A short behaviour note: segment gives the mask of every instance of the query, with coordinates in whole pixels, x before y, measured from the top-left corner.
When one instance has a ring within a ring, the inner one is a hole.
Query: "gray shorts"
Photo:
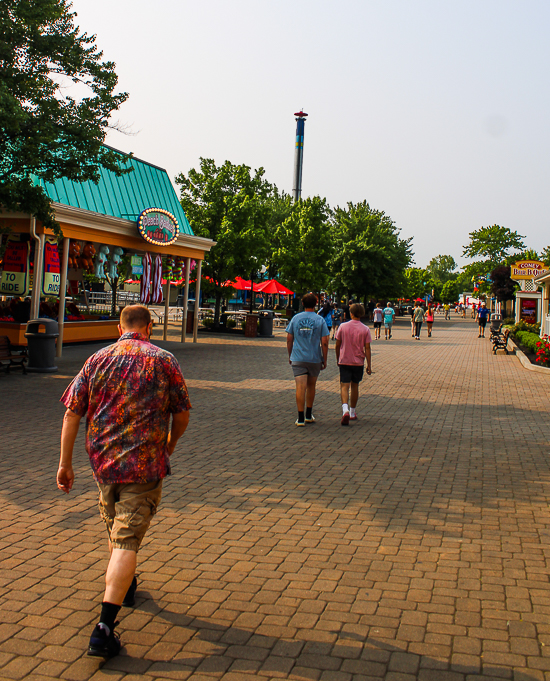
[[[322,366],[322,362],[313,363],[307,362],[296,362],[292,361],[292,368],[294,376],[296,377],[304,375],[315,377],[319,376]]]

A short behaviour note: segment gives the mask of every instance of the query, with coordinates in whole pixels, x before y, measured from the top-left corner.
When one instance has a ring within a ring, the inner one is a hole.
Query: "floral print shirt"
[[[154,345],[139,333],[129,332],[122,335],[118,341],[91,356],[62,396],[61,401],[66,407],[78,415],[87,417],[86,430],[86,448],[96,480],[103,484],[152,482],[163,478],[171,472],[166,444],[170,426],[170,414],[191,409],[185,381],[178,362],[172,354]]]

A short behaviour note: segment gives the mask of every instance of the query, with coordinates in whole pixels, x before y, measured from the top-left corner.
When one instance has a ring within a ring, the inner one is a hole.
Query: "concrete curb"
[[[526,356],[516,345],[510,337],[509,342],[515,355],[517,356],[522,366],[528,370],[533,371],[539,373],[550,375],[550,368],[548,368],[532,364]]]

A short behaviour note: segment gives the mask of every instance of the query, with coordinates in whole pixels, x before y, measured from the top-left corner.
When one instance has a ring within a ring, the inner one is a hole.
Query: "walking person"
[[[187,428],[191,406],[185,382],[179,364],[173,355],[149,342],[152,324],[149,310],[140,304],[123,308],[119,326],[120,338],[116,343],[100,350],[90,357],[62,396],[61,401],[67,408],[63,419],[60,460],[57,475],[57,487],[66,493],[71,492],[75,477],[72,465],[73,450],[81,418],[86,415],[86,448],[99,490],[99,509],[107,529],[110,557],[105,579],[106,585],[100,616],[89,641],[88,655],[107,658],[118,655],[121,646],[119,638],[115,632],[116,618],[122,605],[132,607],[138,582],[135,576],[138,550],[160,501],[164,476],[170,475],[170,458],[179,439]]]
[[[320,310],[319,309],[318,315],[322,317],[325,321],[327,325],[329,332],[329,336],[331,331],[333,323],[333,310],[332,306],[330,302],[325,302]]]
[[[316,383],[321,370],[326,368],[328,359],[329,333],[325,320],[315,312],[317,297],[311,292],[302,297],[303,312],[296,315],[291,319],[286,329],[287,335],[287,348],[289,356],[289,363],[292,367],[296,385],[296,400],[298,415],[295,425],[304,427],[306,423],[316,423],[312,411],[315,397]]]
[[[444,318],[445,320],[449,320],[450,318],[450,306],[447,302],[444,306],[444,310],[445,314]]]
[[[335,352],[340,374],[340,391],[342,406],[341,426],[348,426],[350,421],[357,420],[356,410],[359,394],[359,384],[363,378],[365,359],[367,363],[367,374],[371,375],[371,336],[369,328],[360,321],[365,314],[364,307],[360,304],[356,303],[350,306],[351,321],[342,324],[337,332]]]
[[[433,307],[429,304],[425,314],[425,320],[427,324],[428,337],[432,337],[432,331],[434,320],[434,311]]]
[[[477,316],[476,318],[478,322],[479,326],[479,333],[478,338],[484,338],[485,329],[489,315],[489,311],[486,307],[485,301],[478,306]]]
[[[332,318],[332,339],[334,340],[337,331],[339,327],[342,322],[343,312],[341,308],[335,302]]]
[[[377,304],[373,312],[373,317],[375,336],[375,340],[380,339],[381,335],[381,328],[384,317],[384,313],[383,312],[381,303],[377,303]]]
[[[392,338],[392,329],[395,312],[391,305],[388,301],[386,308],[383,309],[384,321],[385,335],[385,339],[388,340]]]
[[[415,328],[414,332],[414,336],[416,340],[420,340],[420,335],[422,324],[424,320],[425,315],[424,310],[419,302],[417,302],[417,305],[414,310],[413,315],[413,320]]]

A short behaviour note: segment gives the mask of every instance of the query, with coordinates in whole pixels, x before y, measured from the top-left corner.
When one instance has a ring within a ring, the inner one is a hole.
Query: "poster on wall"
[[[535,324],[537,321],[537,314],[538,300],[530,298],[525,298],[521,297],[523,298],[519,298],[520,304],[520,319],[525,322],[531,324]]]
[[[9,240],[7,246],[4,256],[3,263],[3,269],[0,281],[0,293],[6,295],[10,295],[23,297],[28,295],[29,291],[29,242],[25,241],[21,241]]]
[[[60,286],[60,262],[57,242],[53,240],[46,240],[44,250],[44,268],[42,286],[42,293],[46,296],[59,296]]]

